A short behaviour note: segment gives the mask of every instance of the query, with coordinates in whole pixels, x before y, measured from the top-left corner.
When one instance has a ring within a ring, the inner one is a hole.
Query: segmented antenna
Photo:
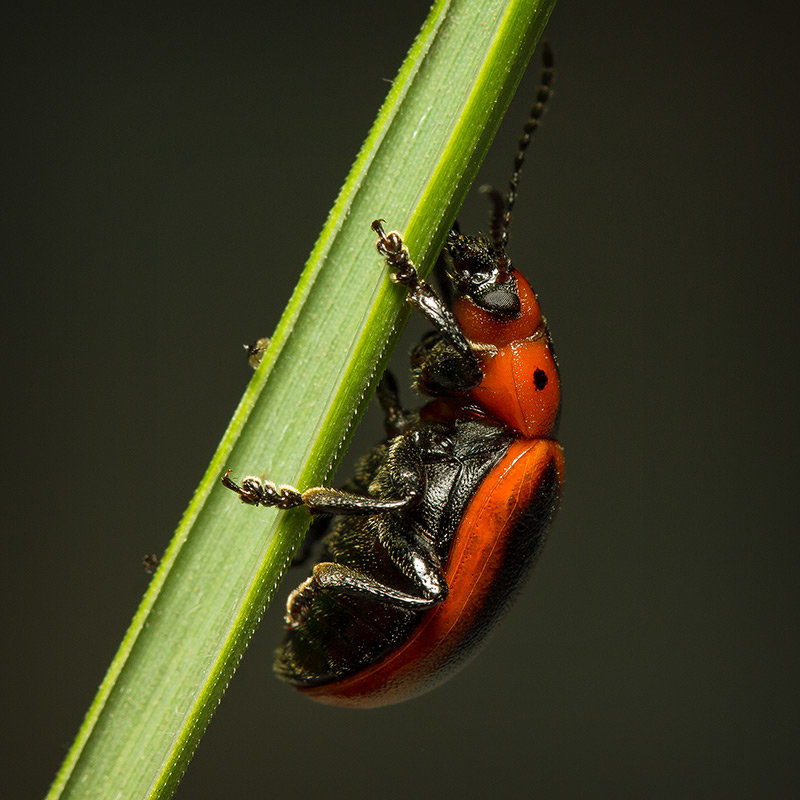
[[[480,191],[488,197],[491,203],[490,220],[490,235],[496,248],[502,251],[505,240],[501,239],[504,229],[504,221],[505,201],[501,193],[494,187],[490,185],[484,185],[480,187]]]
[[[508,240],[508,229],[510,225],[512,210],[516,201],[521,169],[525,159],[526,151],[539,124],[547,102],[552,94],[552,86],[554,75],[554,59],[552,51],[548,45],[544,42],[542,55],[543,65],[535,102],[531,108],[521,136],[518,143],[518,151],[514,161],[514,167],[505,201],[505,211],[495,241],[500,247],[505,248]]]

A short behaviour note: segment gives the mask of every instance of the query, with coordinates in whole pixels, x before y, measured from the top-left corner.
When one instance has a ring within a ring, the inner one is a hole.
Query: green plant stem
[[[246,507],[219,484],[226,467],[238,475],[255,471],[302,488],[326,482],[396,338],[404,292],[389,282],[369,225],[375,217],[386,218],[388,228],[402,231],[412,256],[424,275],[431,265],[486,152],[556,0],[438,0],[418,35],[336,202],[268,348],[172,540],[50,792],[49,798],[167,797],[172,794],[309,520],[302,509],[283,513]]]

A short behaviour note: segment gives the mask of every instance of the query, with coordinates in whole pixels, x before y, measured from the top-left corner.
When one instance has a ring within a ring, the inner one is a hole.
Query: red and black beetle
[[[385,233],[380,220],[373,223],[378,249],[391,270],[391,279],[407,288],[407,301],[427,318],[434,328],[411,353],[416,388],[434,399],[413,414],[400,407],[394,380],[387,372],[377,389],[389,437],[360,460],[354,479],[342,490],[316,487],[303,491],[247,476],[238,486],[225,474],[223,482],[249,504],[287,508],[302,506],[321,518],[309,538],[328,530],[320,562],[287,599],[286,636],[276,655],[275,672],[314,700],[337,705],[371,707],[399,702],[435,687],[470,658],[515,596],[540,551],[561,497],[564,465],[562,449],[554,438],[560,407],[559,373],[545,321],[529,283],[512,265],[506,249],[510,220],[525,152],[551,92],[552,56],[545,48],[541,86],[523,133],[506,198],[489,188],[492,205],[490,237],[462,235],[456,227],[449,234],[440,258],[453,300],[447,305],[420,279],[398,232]]]

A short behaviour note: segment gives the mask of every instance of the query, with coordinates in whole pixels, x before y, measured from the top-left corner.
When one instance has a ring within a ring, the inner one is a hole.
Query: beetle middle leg
[[[239,494],[242,502],[250,505],[274,507],[284,510],[304,506],[312,514],[370,515],[391,511],[400,511],[414,506],[421,498],[423,489],[411,489],[403,496],[393,499],[366,496],[326,487],[313,487],[301,492],[290,485],[278,485],[271,481],[263,481],[255,476],[246,476],[239,485],[230,478],[228,470],[222,478],[222,482],[225,487]]]
[[[399,399],[397,383],[391,372],[387,370],[383,375],[376,392],[377,398],[384,414],[384,426],[389,437],[394,437],[407,431],[417,422],[417,415],[411,413],[402,407]],[[385,446],[378,446],[360,459],[356,465],[354,477],[341,487],[342,492],[355,495],[367,492],[369,483],[377,465],[385,455]],[[314,546],[328,531],[331,520],[330,516],[317,515],[313,520],[303,540],[292,559],[291,566],[299,566],[308,560]],[[224,484],[233,489],[233,482],[228,479]],[[245,502],[249,502],[242,494],[242,486],[239,492]]]
[[[377,389],[377,397],[384,414],[384,424],[388,436],[393,437],[406,431],[415,421],[416,417],[403,408],[399,399],[397,383],[390,371],[386,370],[383,375]],[[327,532],[332,518],[320,515],[314,518],[303,540],[292,559],[291,566],[299,566],[308,560],[314,546]],[[356,467],[356,476],[341,487],[342,491],[354,494],[367,491],[374,462],[382,457],[384,448],[377,448],[361,459]]]
[[[313,487],[302,492],[290,486],[281,486],[249,476],[236,485],[227,472],[222,480],[225,486],[239,494],[243,502],[254,505],[273,506],[286,509],[303,506],[313,514],[335,515],[340,518],[372,516],[377,519],[363,522],[343,519],[339,524],[355,526],[368,525],[374,533],[376,544],[398,571],[399,586],[389,585],[351,564],[328,560],[316,565],[312,576],[292,593],[287,604],[287,622],[291,627],[301,624],[317,591],[369,598],[381,603],[408,611],[422,610],[440,602],[446,597],[448,589],[439,558],[427,538],[410,521],[408,516],[425,496],[426,479],[415,432],[411,431],[392,440],[387,447],[381,464],[370,484],[372,494],[363,495],[324,487]]]

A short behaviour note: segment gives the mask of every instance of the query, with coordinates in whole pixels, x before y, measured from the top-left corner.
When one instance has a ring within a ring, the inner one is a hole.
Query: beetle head
[[[468,298],[478,307],[501,319],[513,319],[520,315],[520,301],[516,280],[511,271],[511,262],[505,250],[483,236],[467,236],[454,229],[449,233],[443,253],[447,273],[458,296]]]

